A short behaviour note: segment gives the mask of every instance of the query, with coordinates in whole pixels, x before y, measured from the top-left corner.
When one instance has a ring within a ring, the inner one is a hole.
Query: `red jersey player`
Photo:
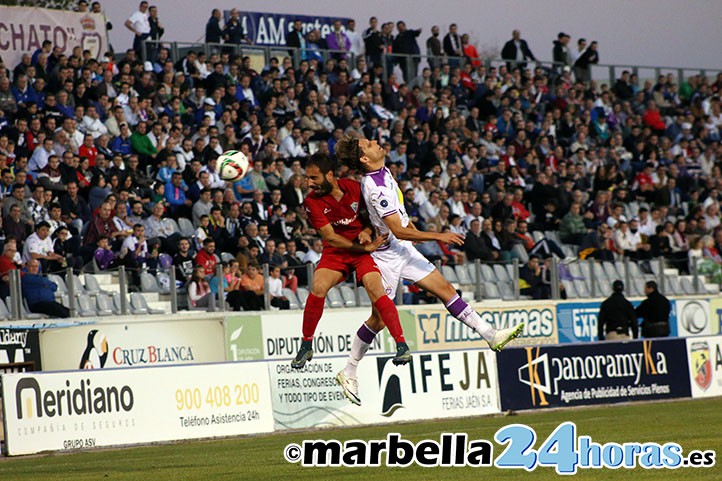
[[[375,311],[379,314],[398,345],[394,364],[404,364],[410,361],[411,355],[405,342],[396,307],[385,293],[380,272],[369,254],[385,243],[387,237],[381,236],[369,243],[360,244],[357,239],[365,228],[358,214],[363,205],[359,182],[348,179],[337,180],[334,176],[335,163],[328,155],[317,153],[310,157],[306,167],[306,173],[311,191],[304,202],[309,220],[325,242],[321,259],[315,269],[312,288],[304,309],[301,347],[291,364],[293,368],[300,369],[313,357],[312,338],[323,312],[325,298],[329,290],[344,279],[354,270],[366,289]]]

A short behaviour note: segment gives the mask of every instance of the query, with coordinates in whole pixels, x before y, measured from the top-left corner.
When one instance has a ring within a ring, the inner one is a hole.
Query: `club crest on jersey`
[[[358,206],[358,202],[352,202],[350,205],[351,209],[355,212],[357,212]]]
[[[388,207],[388,201],[385,199],[380,201],[380,205],[383,209],[384,208]]]

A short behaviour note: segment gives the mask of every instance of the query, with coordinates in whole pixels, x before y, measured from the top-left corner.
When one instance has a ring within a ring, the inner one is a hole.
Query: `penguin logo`
[[[108,345],[105,336],[97,330],[91,330],[88,334],[86,347],[81,359],[79,369],[95,369],[104,367],[108,356]]]

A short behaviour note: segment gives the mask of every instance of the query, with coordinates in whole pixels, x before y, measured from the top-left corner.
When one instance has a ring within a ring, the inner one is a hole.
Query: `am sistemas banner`
[[[535,409],[646,400],[691,397],[687,357],[687,347],[684,339],[659,339],[642,341],[589,343],[581,345],[542,346],[506,349],[498,354],[497,361],[499,368],[500,389],[502,410]]]
[[[241,23],[247,36],[254,45],[270,45],[282,46],[286,45],[286,35],[292,30],[294,21],[299,19],[302,23],[302,30],[304,36],[313,30],[318,30],[324,39],[332,30],[334,20],[341,20],[344,27],[350,18],[318,16],[241,11],[240,15]],[[223,15],[227,22],[230,17],[230,11],[226,10]]]

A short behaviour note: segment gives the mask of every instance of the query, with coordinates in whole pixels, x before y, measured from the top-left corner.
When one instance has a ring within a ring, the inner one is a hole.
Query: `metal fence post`
[[[624,257],[624,267],[625,285],[627,288],[628,292],[631,292],[631,285],[632,283],[631,278],[631,274],[629,266],[630,264],[630,260],[628,257]]]
[[[314,265],[311,263],[307,263],[306,265],[307,279],[307,286],[309,290],[311,289],[313,285],[314,269]]]
[[[551,261],[550,284],[551,282],[551,295],[552,299],[560,299],[560,292],[559,279],[558,266],[557,259],[552,256]]]
[[[355,303],[357,307],[361,307],[361,303],[360,292],[358,284],[357,274],[354,270],[352,274],[352,278],[354,293],[354,297]]]
[[[271,304],[271,298],[269,290],[270,269],[268,264],[264,262],[263,267],[264,289],[264,310],[270,310]]]
[[[695,295],[700,293],[700,282],[698,268],[697,263],[695,258],[693,258],[690,266],[691,268],[692,273],[693,277],[693,287]]]
[[[512,282],[513,280],[514,298],[515,300],[519,300],[520,296],[519,268],[519,259],[515,257],[512,261],[513,265],[513,275]]]
[[[22,319],[22,312],[19,301],[22,294],[21,289],[18,288],[20,275],[18,270],[14,269],[9,271],[10,302],[9,308],[11,311],[12,318],[18,320]]]
[[[482,301],[482,291],[481,268],[481,259],[474,259],[475,277],[475,301]]]
[[[666,295],[666,288],[665,283],[666,285],[665,279],[666,281],[664,270],[664,260],[663,256],[658,258],[659,266],[659,289],[662,294]]]
[[[128,291],[126,273],[125,266],[121,266],[120,265],[118,274],[119,274],[120,305],[122,315],[128,315],[128,302],[127,295]]]
[[[223,266],[220,264],[216,264],[216,278],[218,293],[218,300],[221,312],[225,312],[225,298],[223,284]],[[264,280],[265,283],[265,277]]]
[[[178,307],[177,290],[175,268],[171,267],[169,274],[170,293],[171,311],[175,315],[178,311]]]
[[[588,270],[588,274],[590,278],[590,293],[592,298],[596,298],[596,277],[594,271],[594,262],[591,258],[587,260]]]
[[[73,269],[69,267],[66,270],[66,284],[68,292],[70,317],[77,317],[76,294],[75,289],[75,285],[73,275]]]

